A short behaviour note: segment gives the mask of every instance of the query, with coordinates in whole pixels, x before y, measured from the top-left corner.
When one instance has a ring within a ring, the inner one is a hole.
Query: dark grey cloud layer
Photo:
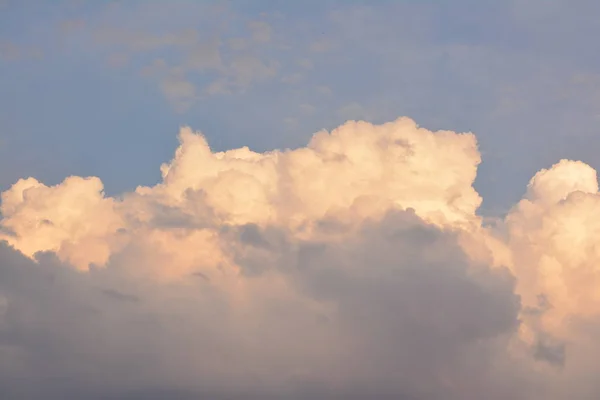
[[[263,398],[316,399],[452,399],[483,398],[490,399],[523,398],[526,387],[506,351],[510,339],[518,326],[519,299],[514,293],[514,280],[507,271],[474,264],[461,251],[455,234],[426,224],[409,211],[389,213],[383,220],[366,222],[348,241],[299,241],[276,229],[253,226],[232,227],[223,232],[221,240],[235,254],[241,267],[247,297],[240,307],[219,285],[194,277],[174,284],[134,278],[127,272],[134,268],[143,272],[144,265],[124,253],[113,257],[107,268],[82,273],[60,264],[53,254],[40,254],[36,264],[5,245],[0,245],[0,296],[4,305],[0,321],[0,387],[5,399],[61,399],[65,398],[108,399],[246,399]],[[277,290],[277,281],[287,284],[285,292]]]

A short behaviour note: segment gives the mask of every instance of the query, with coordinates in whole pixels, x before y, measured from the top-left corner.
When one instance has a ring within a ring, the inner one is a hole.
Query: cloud
[[[114,53],[109,56],[107,63],[108,65],[114,68],[118,68],[127,65],[130,60],[128,55],[127,55],[123,53]]]
[[[39,49],[18,44],[8,40],[0,38],[0,60],[9,61],[16,61],[32,59],[38,59],[42,58],[42,53]]]
[[[259,58],[254,56],[239,56],[234,58],[226,70],[224,80],[229,87],[239,90],[243,90],[256,82],[260,82],[277,75],[279,64],[274,61],[265,62]]]
[[[509,274],[471,265],[450,233],[426,224],[412,213],[398,212],[364,225],[363,232],[345,244],[330,239],[299,241],[280,229],[242,226],[224,232],[222,239],[242,270],[232,281],[187,279],[168,284],[132,278],[125,271],[131,268],[145,269],[144,262],[160,263],[164,269],[169,259],[141,258],[124,254],[113,259],[106,268],[83,274],[64,266],[51,255],[38,256],[37,264],[3,245],[0,249],[1,293],[8,299],[3,328],[5,353],[2,378],[14,375],[31,383],[27,388],[4,379],[3,386],[16,397],[66,396],[77,394],[102,398],[164,391],[219,394],[209,398],[245,398],[250,395],[292,398],[331,398],[357,391],[370,395],[440,398],[448,391],[456,396],[483,393],[451,388],[451,380],[470,378],[475,371],[469,362],[488,364],[491,356],[502,349],[503,337],[516,327],[518,304]],[[508,384],[489,382],[495,392],[509,394],[512,389]],[[427,257],[429,246],[436,246],[446,257]],[[365,267],[364,257],[373,257],[374,270]],[[483,376],[492,372],[480,365],[477,372]],[[461,356],[469,351],[476,360],[469,361]]]
[[[196,240],[208,240],[205,258],[216,262],[223,256],[213,240],[219,224],[242,224],[251,223],[284,225],[310,235],[312,221],[329,217],[350,220],[378,216],[393,207],[414,208],[421,218],[438,225],[471,223],[481,199],[471,186],[480,160],[474,135],[443,131],[434,133],[419,127],[409,118],[402,119],[378,126],[363,122],[349,122],[329,133],[323,131],[315,134],[307,147],[294,150],[257,153],[243,148],[213,154],[203,135],[193,133],[189,128],[182,128],[179,137],[181,144],[171,162],[161,167],[163,182],[153,187],[141,187],[119,199],[103,197],[103,183],[97,178],[69,177],[60,185],[48,187],[32,178],[19,181],[2,195],[3,227],[15,233],[4,238],[21,251],[30,256],[39,251],[56,251],[60,258],[84,270],[91,264],[101,265],[107,262],[113,251],[133,239],[163,242],[158,247],[183,246]],[[180,228],[207,227],[180,238],[176,228],[165,235],[151,225],[158,220],[165,224],[186,221]],[[183,247],[179,251],[179,267],[185,272],[194,267],[198,257],[188,257]],[[79,225],[78,220],[87,220],[87,224]]]
[[[316,132],[306,147],[257,153],[247,147],[214,153],[201,133],[181,127],[178,147],[172,160],[161,166],[162,182],[115,197],[105,197],[99,178],[70,177],[51,187],[32,178],[22,179],[1,195],[0,267],[0,384],[12,398],[161,398],[302,398],[512,399],[525,400],[591,398],[596,391],[600,298],[596,295],[599,227],[591,217],[600,211],[596,172],[584,163],[564,160],[534,175],[523,198],[504,219],[490,226],[476,213],[482,200],[472,186],[481,159],[474,134],[426,130],[407,117],[380,125],[351,120],[330,132]]]
[[[534,263],[538,267],[531,271],[517,271],[523,273],[529,272],[530,288],[544,295],[546,301],[552,304],[552,313],[596,313],[598,311],[594,292],[587,292],[578,280],[585,279],[591,285],[595,275],[593,264],[598,256],[595,249],[595,239],[600,231],[600,226],[589,219],[596,211],[600,204],[596,171],[582,162],[563,160],[549,169],[538,172],[529,184],[526,196],[511,210],[506,220],[506,228],[514,246],[520,246],[516,254],[519,258],[528,259],[528,263]],[[569,292],[577,289],[577,294]]]
[[[184,112],[189,109],[189,108],[197,98],[196,88],[193,83],[186,79],[186,77],[180,74],[173,74],[163,80],[161,84],[161,89],[163,93],[173,106],[176,111],[180,112]]]
[[[597,369],[591,365],[591,359],[597,357],[600,349],[593,339],[594,332],[600,324],[600,299],[597,294],[599,256],[597,245],[600,234],[600,225],[592,218],[600,211],[600,197],[596,171],[584,163],[577,161],[562,160],[550,168],[542,170],[531,179],[525,196],[509,213],[500,229],[511,251],[513,272],[517,279],[518,289],[525,306],[535,312],[524,316],[529,321],[524,327],[523,336],[533,344],[535,356],[562,367],[563,371],[548,383],[558,399],[573,395],[579,398],[590,398],[598,389],[597,383],[587,377]]]
[[[309,44],[309,49],[311,52],[322,53],[327,52],[332,50],[334,46],[333,42],[329,39],[320,39],[313,42]]]
[[[86,23],[85,20],[81,19],[72,19],[63,21],[59,24],[59,28],[62,33],[67,34],[73,34],[73,33],[81,30],[85,27]]]
[[[292,85],[300,83],[305,77],[304,74],[300,73],[295,73],[288,75],[284,76],[281,78],[281,82],[288,84],[292,84]]]
[[[264,43],[268,43],[271,39],[272,30],[270,25],[264,21],[249,21],[248,26],[252,34],[252,39],[257,42]]]
[[[1,41],[3,42],[0,42],[0,54],[3,60],[14,60],[20,57],[20,53],[21,53],[20,49],[14,44],[10,42],[5,41]]]
[[[276,76],[281,64],[271,58],[265,50],[272,40],[272,28],[269,22],[262,20],[250,20],[210,5],[181,5],[175,8],[182,12],[189,8],[189,12],[199,14],[202,27],[197,29],[198,21],[193,21],[192,27],[165,29],[165,25],[171,25],[161,20],[161,14],[165,13],[164,6],[154,5],[130,9],[131,6],[114,5],[115,14],[106,21],[97,21],[91,28],[96,46],[107,49],[110,55],[109,65],[120,65],[119,60],[114,61],[115,54],[147,65],[141,69],[144,75],[156,80],[161,91],[176,112],[187,112],[195,102],[206,96],[244,92],[253,85],[262,83]],[[244,20],[246,28],[243,37],[234,37],[223,28],[231,18]],[[142,22],[120,21],[129,11],[134,19]],[[72,25],[72,21],[64,21],[65,25]],[[148,64],[148,56],[155,60]],[[224,48],[223,43],[229,44]]]
[[[218,49],[219,43],[216,41],[211,43],[202,43],[195,45],[193,50],[188,53],[186,62],[180,66],[171,66],[162,58],[155,59],[152,64],[145,67],[142,71],[142,75],[147,77],[156,78],[160,81],[160,90],[172,106],[175,111],[182,113],[187,111],[201,96],[197,87],[191,77],[195,73],[206,70],[219,69],[221,65],[220,53]]]
[[[315,88],[316,90],[320,95],[324,95],[329,96],[333,94],[333,93],[332,89],[327,86],[320,85]]]
[[[104,29],[96,31],[96,40],[102,44],[116,44],[129,50],[138,52],[149,51],[171,47],[187,47],[195,45],[199,39],[198,31],[194,29],[187,29],[172,33],[154,34],[142,31],[133,31],[122,29],[110,28],[112,29]]]
[[[348,104],[341,107],[337,110],[337,114],[344,119],[370,119],[368,115],[368,111],[361,104],[354,102],[349,104]]]
[[[5,236],[23,253],[31,256],[40,251],[54,251],[60,254],[65,254],[64,259],[85,270],[90,263],[104,264],[109,258],[105,232],[120,228],[119,216],[113,212],[114,200],[103,196],[103,184],[98,178],[89,178],[71,177],[64,180],[62,184],[50,188],[31,178],[19,180],[10,190],[2,193],[0,210],[4,217],[2,226],[15,234]],[[84,244],[83,247],[72,247],[75,243]],[[85,221],[92,215],[99,219]],[[28,238],[23,241],[18,238]]]
[[[217,38],[206,41],[200,41],[182,38],[183,43],[179,43],[178,37],[168,38],[164,37],[159,40],[155,38],[133,42],[139,44],[147,44],[147,49],[170,45],[174,42],[177,46],[182,48],[183,62],[170,66],[161,58],[155,59],[154,63],[143,69],[143,75],[159,77],[161,90],[176,111],[182,112],[187,111],[196,100],[201,97],[196,88],[196,82],[199,74],[211,73],[211,76],[203,89],[199,91],[206,95],[225,94],[243,91],[257,83],[263,82],[276,76],[280,65],[274,61],[267,61],[257,55],[236,53],[223,57],[220,47],[222,42]],[[265,41],[265,33],[255,32],[256,39],[260,44]]]
[[[308,115],[315,113],[316,109],[316,107],[310,104],[301,104],[299,107],[303,114]]]
[[[218,71],[221,67],[222,62],[219,50],[220,42],[216,40],[203,40],[196,29],[186,29],[162,34],[150,33],[143,30],[135,31],[111,27],[96,30],[96,39],[99,44],[110,46],[112,53],[108,60],[110,66],[121,66],[129,61],[132,53],[141,53],[162,54],[166,51],[174,49],[184,55],[184,60],[176,65],[171,65],[161,57],[155,58],[153,62],[142,69],[142,75],[157,80],[159,89],[176,112],[182,113],[187,111],[196,102],[200,96],[196,85],[190,76],[194,73],[206,71]]]
[[[220,48],[221,42],[217,39],[201,42],[197,44],[188,52],[186,61],[183,67],[185,70],[200,71],[209,70],[213,69],[217,70],[222,67],[223,62],[221,57]]]
[[[311,70],[314,68],[314,64],[310,59],[304,58],[299,60],[298,61],[298,65],[305,69],[310,70]]]

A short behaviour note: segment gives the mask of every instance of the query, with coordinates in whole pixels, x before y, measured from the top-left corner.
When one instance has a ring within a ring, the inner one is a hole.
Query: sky
[[[595,52],[600,3],[590,0],[476,0],[285,1],[281,0],[173,1],[0,0],[0,391],[6,399],[197,399],[480,399],[552,400],[597,398],[600,319],[600,225],[593,219],[600,211],[597,173],[600,163],[600,52]]]

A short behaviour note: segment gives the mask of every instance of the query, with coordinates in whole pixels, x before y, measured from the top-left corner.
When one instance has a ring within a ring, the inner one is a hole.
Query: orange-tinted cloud
[[[383,125],[351,121],[330,132],[318,132],[303,149],[257,153],[245,148],[213,153],[202,135],[182,127],[179,146],[172,161],[161,166],[162,182],[114,198],[105,196],[100,179],[71,177],[51,188],[32,178],[20,180],[2,195],[0,233],[8,245],[0,247],[0,329],[10,339],[0,348],[10,363],[0,363],[0,381],[11,375],[43,381],[55,371],[70,378],[76,387],[47,385],[46,390],[69,394],[76,390],[104,392],[92,384],[101,375],[118,393],[159,386],[200,393],[311,396],[315,398],[354,393],[357,397],[404,396],[421,399],[564,399],[570,392],[580,399],[596,391],[593,363],[600,350],[594,340],[600,302],[597,292],[600,226],[593,221],[600,208],[596,171],[584,163],[564,160],[533,177],[522,200],[495,226],[485,226],[476,212],[482,200],[472,186],[480,159],[475,135],[428,131],[406,117]],[[124,374],[109,374],[118,365]]]

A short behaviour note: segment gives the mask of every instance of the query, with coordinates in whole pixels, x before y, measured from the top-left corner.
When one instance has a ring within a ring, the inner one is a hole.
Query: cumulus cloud
[[[0,264],[0,382],[11,398],[165,398],[276,398],[537,399],[590,398],[597,390],[594,378],[599,299],[597,294],[599,225],[592,218],[600,208],[596,171],[583,163],[564,160],[532,178],[524,198],[495,226],[484,225],[477,212],[482,200],[472,186],[481,159],[474,134],[426,130],[407,117],[380,125],[352,120],[330,132],[317,132],[305,148],[258,153],[245,148],[213,153],[203,135],[184,126],[173,160],[161,166],[162,182],[115,197],[105,197],[99,178],[70,177],[52,187],[31,178],[19,180],[1,197]]]
[[[274,224],[294,229],[299,235],[310,234],[312,221],[328,217],[352,221],[379,216],[390,208],[413,208],[420,218],[439,225],[469,223],[482,200],[472,187],[480,159],[474,135],[443,131],[434,133],[419,127],[410,119],[402,118],[394,122],[378,126],[363,122],[349,122],[331,132],[318,132],[306,147],[291,151],[274,151],[261,154],[245,148],[213,153],[204,137],[188,128],[182,128],[179,137],[181,144],[171,162],[160,167],[164,181],[153,187],[141,187],[120,199],[104,198],[100,179],[71,177],[59,185],[49,188],[32,178],[20,181],[2,195],[3,225],[16,233],[16,237],[7,237],[7,241],[29,256],[38,251],[60,251],[65,261],[70,261],[72,252],[88,248],[84,241],[101,236],[115,240],[125,231],[130,232],[134,229],[155,229],[154,222],[168,209],[174,224],[179,220],[194,223],[207,226],[206,230],[216,231],[221,224]],[[106,259],[89,252],[87,263],[102,264]],[[45,233],[40,226],[47,230],[56,229],[56,234]],[[123,235],[131,238],[136,238],[136,233]],[[77,220],[87,221],[82,227]]]
[[[518,279],[519,291],[527,308],[526,318],[532,322],[525,327],[524,336],[534,343],[536,355],[564,368],[564,372],[556,377],[558,398],[573,396],[580,398],[593,398],[599,389],[597,383],[589,378],[589,374],[596,374],[596,367],[592,367],[591,360],[597,357],[599,348],[593,339],[600,320],[600,298],[598,294],[600,253],[597,244],[600,237],[600,226],[593,217],[600,211],[600,200],[596,171],[586,164],[576,161],[562,160],[549,169],[538,172],[530,182],[525,197],[508,214],[502,228],[513,257],[513,270]]]

